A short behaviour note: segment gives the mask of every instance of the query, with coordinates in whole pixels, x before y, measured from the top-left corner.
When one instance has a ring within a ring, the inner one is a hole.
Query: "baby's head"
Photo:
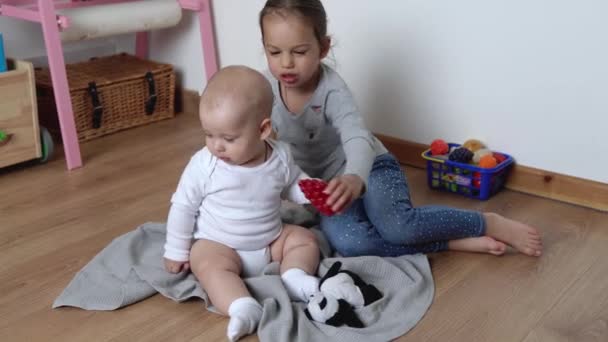
[[[286,87],[305,87],[315,80],[318,74],[321,61],[328,53],[330,46],[330,39],[327,35],[327,18],[325,10],[320,0],[268,0],[260,13],[259,20],[266,56],[271,73]]]
[[[262,74],[250,68],[243,66],[230,66],[221,69],[213,76],[207,85],[201,97],[199,109],[199,115],[205,136],[206,145],[212,154],[230,164],[239,165],[248,165],[264,157],[266,150],[264,140],[268,138],[271,132],[270,114],[272,110],[273,96],[270,84]]]

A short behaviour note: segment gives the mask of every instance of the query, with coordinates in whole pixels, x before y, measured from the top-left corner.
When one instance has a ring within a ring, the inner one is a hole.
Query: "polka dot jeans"
[[[485,232],[485,224],[482,214],[475,211],[463,210],[442,206],[424,206],[414,208],[411,203],[407,180],[398,162],[392,154],[388,153],[378,156],[375,160],[368,181],[366,193],[352,204],[350,208],[342,214],[329,217],[321,216],[321,228],[334,249],[343,256],[373,255],[382,256],[397,256],[407,254],[428,253],[446,250],[449,240],[482,236]]]

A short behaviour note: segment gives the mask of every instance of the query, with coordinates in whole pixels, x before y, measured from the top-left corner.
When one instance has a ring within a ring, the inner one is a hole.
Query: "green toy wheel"
[[[40,128],[41,144],[42,155],[39,159],[41,163],[45,163],[52,158],[54,151],[54,143],[52,137],[50,133],[46,128],[41,126]]]
[[[6,144],[11,140],[12,134],[9,134],[1,130],[0,131],[0,146],[2,146]]]

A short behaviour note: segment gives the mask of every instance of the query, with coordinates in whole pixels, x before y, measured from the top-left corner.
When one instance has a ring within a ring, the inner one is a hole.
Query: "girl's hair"
[[[263,20],[265,16],[274,13],[279,13],[283,14],[287,13],[299,15],[309,21],[314,30],[315,37],[321,45],[327,34],[327,16],[324,8],[320,0],[267,0],[265,5],[260,13],[259,19],[259,23],[262,34],[262,38],[264,37],[263,26]]]

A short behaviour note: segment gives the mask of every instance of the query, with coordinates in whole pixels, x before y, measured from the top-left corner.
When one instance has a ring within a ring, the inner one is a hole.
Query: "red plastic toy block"
[[[322,192],[327,187],[327,183],[322,180],[318,179],[304,179],[297,182],[300,188],[306,197],[318,211],[322,214],[327,216],[331,216],[336,213],[328,205],[327,207],[326,203],[328,195]]]

